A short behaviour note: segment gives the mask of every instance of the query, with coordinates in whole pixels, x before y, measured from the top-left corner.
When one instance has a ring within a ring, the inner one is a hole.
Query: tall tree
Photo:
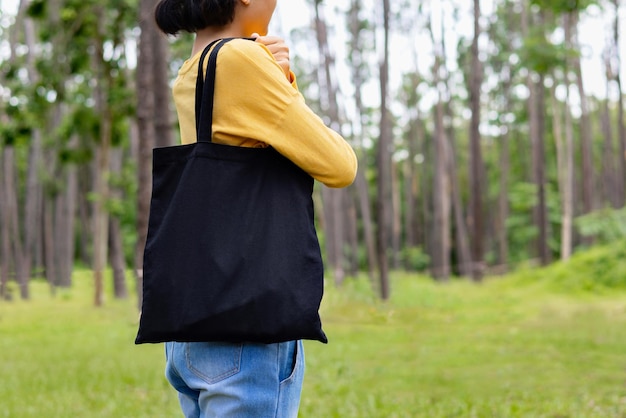
[[[104,58],[104,42],[106,38],[106,28],[104,24],[105,20],[101,18],[97,20],[94,44],[95,53],[93,58],[98,82],[95,89],[95,97],[96,107],[101,116],[98,143],[95,154],[94,189],[96,196],[93,207],[93,268],[95,289],[94,296],[94,302],[96,306],[101,306],[104,302],[104,271],[107,265],[108,255],[108,247],[109,215],[106,209],[106,202],[109,197],[109,190],[108,177],[110,169],[110,158],[112,142],[112,111],[110,107],[109,93],[112,86],[108,65]],[[95,16],[103,16],[106,12],[101,4],[93,8]]]
[[[378,194],[376,207],[377,213],[377,259],[379,271],[380,297],[386,301],[390,296],[389,263],[387,251],[389,244],[389,221],[391,213],[391,163],[392,133],[389,109],[389,42],[390,32],[389,28],[390,10],[390,0],[383,0],[382,4],[383,12],[383,47],[381,54],[379,69],[381,102],[380,109],[380,130],[377,149],[377,166],[378,170],[377,185]]]
[[[34,127],[32,131],[29,155],[26,196],[24,212],[24,265],[22,283],[24,288],[31,276],[33,256],[39,233],[37,226],[41,213],[42,188],[39,175],[42,153],[42,132],[38,127]],[[40,82],[36,67],[36,36],[35,23],[31,18],[24,16],[23,24],[24,28],[25,43],[28,48],[27,61],[28,77],[31,84],[36,85]],[[18,15],[24,15],[30,5],[30,1],[21,0]],[[22,296],[28,298],[29,291],[25,287]]]
[[[139,26],[141,30],[138,47],[139,55],[136,75],[137,93],[137,110],[136,114],[137,124],[137,176],[137,217],[136,221],[137,239],[135,248],[134,269],[136,275],[138,306],[142,305],[143,255],[147,236],[149,207],[150,203],[152,174],[151,175],[152,151],[156,144],[155,108],[156,104],[154,93],[154,75],[152,69],[155,68],[154,47],[155,43],[153,39],[155,30],[153,20],[154,0],[139,0]]]
[[[594,184],[596,184],[596,176],[593,164],[594,159],[593,150],[593,138],[591,114],[587,93],[584,86],[582,65],[580,57],[581,43],[579,30],[580,14],[581,10],[572,10],[571,13],[572,40],[569,46],[573,70],[575,74],[581,113],[580,120],[581,153],[582,157],[582,171],[580,176],[582,181],[582,214],[586,214],[592,212],[595,208],[595,201],[597,197],[594,194]]]
[[[343,283],[345,276],[344,264],[345,260],[343,250],[346,239],[346,227],[344,205],[347,190],[323,187],[322,192],[325,224],[327,261],[334,273],[334,279],[337,285]],[[316,35],[320,64],[320,70],[318,74],[319,85],[325,93],[320,95],[320,101],[324,112],[329,119],[331,127],[341,133],[341,127],[339,111],[339,106],[337,102],[338,88],[334,81],[333,57],[328,39],[328,30],[322,8],[321,0],[314,0],[314,12]]]
[[[16,119],[10,132],[5,139],[2,163],[4,183],[3,198],[5,202],[3,208],[4,238],[8,244],[5,250],[5,262],[13,268],[19,288],[21,298],[26,299],[30,298],[29,284],[31,265],[31,254],[28,247],[34,244],[35,233],[34,224],[36,216],[36,208],[38,187],[36,155],[41,151],[41,138],[38,130],[34,129],[32,146],[33,156],[29,159],[27,183],[27,191],[31,193],[26,199],[26,210],[21,210],[20,200],[18,164],[19,130],[25,130],[30,133],[30,127],[19,126],[26,121],[19,115],[26,109],[21,109],[17,106],[9,106],[8,113]],[[22,0],[19,5],[15,24],[10,32],[10,47],[9,64],[12,68],[10,72],[16,74],[18,64],[16,47],[20,43],[19,34],[22,28],[24,35],[24,41],[31,49],[34,45],[34,28],[33,23],[26,14],[29,4],[27,0]],[[32,48],[26,58],[27,77],[29,82],[34,83],[38,82],[34,67],[35,63]],[[34,90],[31,86],[27,94]],[[21,216],[25,211],[27,216]]]
[[[473,0],[474,34],[471,49],[470,89],[469,93],[471,114],[470,131],[470,178],[471,188],[470,199],[469,224],[471,231],[471,238],[472,262],[471,275],[474,280],[478,281],[482,279],[483,273],[484,252],[483,245],[484,236],[483,223],[483,187],[484,182],[480,127],[481,119],[482,65],[480,60],[479,41],[482,33],[480,23],[481,17],[480,0]]]
[[[419,202],[421,189],[420,184],[423,177],[422,173],[417,170],[417,161],[423,157],[423,148],[425,129],[419,106],[420,97],[418,89],[422,79],[417,66],[412,72],[406,74],[403,89],[405,95],[404,104],[409,115],[408,124],[406,128],[407,157],[403,165],[404,185],[404,250],[407,255],[422,245],[424,241],[420,241]],[[412,266],[408,256],[404,260],[406,269],[411,270]],[[417,64],[417,56],[414,60]]]
[[[8,214],[6,202],[6,199],[0,199],[0,301],[12,297],[8,293],[8,289],[10,266],[10,256],[11,252],[10,245],[10,239],[8,229]],[[5,189],[5,182],[3,170],[0,170],[0,192],[2,196],[6,196]],[[0,149],[0,161],[4,162],[4,144]],[[0,116],[0,120],[5,124],[7,123],[6,117]]]
[[[447,280],[451,274],[450,257],[450,237],[451,225],[450,221],[451,207],[450,196],[451,188],[448,168],[450,167],[448,152],[448,141],[444,124],[444,103],[446,95],[445,86],[441,78],[441,73],[445,64],[445,51],[441,43],[436,42],[431,18],[429,28],[430,36],[435,49],[435,56],[433,68],[433,84],[437,92],[437,100],[435,104],[434,115],[435,122],[434,145],[433,208],[433,223],[432,246],[431,252],[432,256],[432,273],[435,278],[441,280]],[[443,16],[441,17],[442,34],[444,31]]]
[[[354,102],[358,117],[353,122],[353,143],[355,144],[359,161],[359,167],[355,181],[355,192],[358,203],[358,207],[363,226],[363,239],[367,254],[366,261],[370,280],[374,280],[374,276],[377,264],[376,244],[373,218],[371,212],[371,206],[369,188],[365,174],[369,165],[367,160],[368,154],[364,151],[363,138],[366,134],[367,122],[366,117],[368,113],[362,97],[362,91],[367,78],[368,64],[367,66],[366,52],[368,48],[367,40],[371,38],[371,30],[368,26],[367,21],[363,21],[359,16],[362,9],[362,0],[352,0],[349,12],[349,30],[350,36],[348,62],[349,60],[354,87]]]
[[[489,54],[485,67],[486,77],[494,77],[500,80],[490,91],[489,102],[495,112],[489,123],[500,128],[497,137],[497,176],[498,195],[495,204],[494,241],[497,267],[497,271],[506,271],[509,260],[509,237],[507,223],[509,219],[510,209],[509,201],[511,172],[511,141],[514,128],[512,117],[515,113],[515,102],[512,90],[518,80],[514,77],[521,72],[517,70],[511,53],[521,42],[518,14],[513,6],[513,0],[505,0],[497,4],[494,13],[494,17],[490,22],[487,30],[492,48],[496,53]],[[486,178],[487,183],[493,181]]]
[[[618,173],[616,177],[617,181],[616,185],[616,199],[619,207],[623,207],[626,202],[626,130],[625,111],[621,73],[622,68],[621,63],[621,54],[619,45],[621,41],[620,26],[620,0],[611,0],[614,6],[614,10],[612,61],[616,64],[613,72],[616,89],[616,94],[618,102],[617,132],[618,138],[618,156],[617,169]]]
[[[109,247],[109,256],[113,277],[113,285],[114,297],[120,299],[126,299],[128,296],[128,292],[126,280],[126,263],[123,245],[123,241],[121,221],[121,214],[109,208],[111,215],[109,219],[108,231]],[[123,169],[123,159],[122,150],[119,146],[112,150],[110,170],[112,176],[120,177]],[[113,183],[110,193],[110,206],[114,206],[123,199],[122,189]]]
[[[445,153],[447,157],[447,170],[450,189],[450,200],[452,212],[452,218],[451,229],[454,234],[453,240],[458,274],[464,277],[473,277],[474,262],[472,257],[468,229],[468,218],[471,222],[471,214],[468,216],[462,195],[461,185],[461,164],[459,163],[458,140],[454,124],[455,117],[452,92],[455,90],[452,83],[450,72],[444,64],[440,71],[444,87],[449,97],[444,104],[445,138]],[[441,39],[441,47],[442,51],[447,51],[446,38],[442,30]],[[473,76],[470,72],[470,83]],[[481,231],[481,240],[484,235]],[[473,128],[470,122],[470,130]]]
[[[565,145],[563,154],[562,181],[561,189],[562,203],[562,223],[561,246],[561,259],[569,259],[573,249],[573,235],[574,199],[574,137],[571,104],[570,89],[571,85],[570,81],[570,72],[572,68],[572,60],[568,58],[565,62],[564,74],[566,93],[564,112],[565,114]],[[572,46],[573,28],[575,24],[574,20],[574,16],[572,12],[566,12],[563,17],[564,19],[564,26],[566,49],[570,50]]]
[[[544,61],[545,56],[536,53],[541,53],[541,48],[548,45],[545,35],[543,9],[536,13],[532,12],[529,2],[522,0],[522,31],[525,37],[527,52],[531,66],[528,70],[526,85],[529,93],[528,106],[529,129],[532,153],[532,181],[536,188],[537,196],[537,203],[534,209],[533,218],[539,232],[536,245],[539,259],[543,265],[548,264],[551,258],[548,242],[548,219],[546,189],[546,168],[544,126],[545,108],[545,93],[544,89],[545,73],[550,67],[550,63]]]
[[[616,208],[620,208],[619,194],[617,191],[619,182],[617,178],[618,174],[615,166],[619,164],[616,160],[615,155],[615,144],[612,126],[610,105],[611,87],[613,78],[611,61],[610,46],[606,46],[604,53],[603,60],[605,75],[605,98],[602,102],[601,111],[601,129],[603,137],[602,170],[603,199],[602,206],[609,206]]]

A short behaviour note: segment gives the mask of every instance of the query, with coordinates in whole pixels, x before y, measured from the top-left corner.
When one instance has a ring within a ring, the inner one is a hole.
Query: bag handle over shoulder
[[[210,43],[203,51],[199,61],[196,85],[195,110],[197,142],[212,142],[212,125],[214,98],[216,64],[218,50],[229,40],[217,40]],[[204,63],[206,56],[211,52],[205,78],[204,69]]]
[[[200,58],[198,68],[198,73],[196,85],[195,110],[197,142],[212,142],[212,127],[214,100],[215,82],[217,55],[222,46],[228,42],[237,38],[226,38],[213,41],[204,49]],[[204,70],[204,62],[210,51],[209,59],[205,77]],[[243,38],[250,40],[254,41],[254,38]]]

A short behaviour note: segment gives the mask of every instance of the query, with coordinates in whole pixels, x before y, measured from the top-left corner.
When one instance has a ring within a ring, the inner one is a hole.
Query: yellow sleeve
[[[294,78],[290,82],[267,48],[261,44],[245,40],[234,40],[223,46],[217,61],[214,120],[214,134],[219,135],[220,130],[228,130],[232,134],[268,144],[319,181],[330,187],[344,187],[350,185],[355,178],[357,167],[357,158],[351,146],[336,132],[328,127],[324,123],[306,104],[298,90]]]

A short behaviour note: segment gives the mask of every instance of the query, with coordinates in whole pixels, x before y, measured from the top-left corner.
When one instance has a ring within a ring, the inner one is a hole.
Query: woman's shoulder
[[[284,82],[285,77],[283,71],[274,58],[272,54],[266,46],[258,42],[247,39],[235,38],[223,45],[219,52],[217,66],[223,70],[222,74],[226,74],[242,82],[248,81],[256,83],[272,83],[272,80]]]
[[[265,59],[273,59],[271,53],[264,45],[247,38],[234,38],[225,43],[222,47],[219,54],[220,59],[225,58],[235,60],[251,60],[255,61]]]
[[[231,63],[236,64],[245,61],[257,63],[267,60],[272,60],[272,55],[265,46],[250,39],[244,38],[232,38],[220,48],[219,55],[219,62],[223,64]],[[191,72],[195,76],[200,59],[204,51],[199,51],[185,61],[179,69],[178,73],[179,77]],[[205,59],[205,68],[208,62]]]

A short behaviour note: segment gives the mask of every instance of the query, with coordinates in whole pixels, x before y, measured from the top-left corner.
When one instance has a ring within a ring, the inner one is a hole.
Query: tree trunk
[[[56,267],[54,237],[54,230],[53,211],[54,206],[50,198],[44,201],[43,216],[44,248],[45,272],[47,281],[53,295],[56,293],[56,289],[58,286],[57,280],[58,276]]]
[[[449,258],[450,242],[450,181],[447,170],[449,166],[447,152],[447,141],[443,127],[443,105],[440,97],[435,110],[435,153],[436,157],[435,162],[435,170],[433,190],[434,207],[433,214],[433,251],[432,255],[433,275],[436,279],[447,280],[450,275],[450,262]]]
[[[416,168],[416,160],[418,153],[418,146],[420,141],[423,137],[423,131],[419,108],[419,100],[416,93],[419,83],[419,78],[415,77],[410,86],[411,93],[416,95],[407,102],[408,107],[415,109],[415,116],[411,118],[408,129],[407,138],[407,144],[408,156],[404,166],[404,176],[405,180],[404,197],[405,202],[404,221],[405,238],[404,243],[405,248],[414,248],[418,246],[417,204],[419,187],[420,176]]]
[[[146,69],[153,72],[153,84],[154,104],[155,142],[155,146],[161,147],[174,145],[175,142],[172,127],[171,94],[168,71],[169,61],[169,52],[167,38],[158,31],[153,17],[144,23],[152,39],[152,66]],[[157,1],[152,0],[152,10],[156,5]]]
[[[536,247],[541,264],[546,265],[550,260],[548,244],[548,225],[545,186],[545,161],[544,138],[544,75],[529,70],[526,83],[529,93],[527,103],[529,119],[532,160],[532,181],[536,188],[538,202],[533,211],[533,218],[539,232],[536,242]],[[530,23],[529,11],[526,5],[522,8],[522,31],[524,36],[528,36]],[[543,21],[538,23],[542,25]]]
[[[550,250],[548,246],[548,238],[549,232],[546,189],[546,176],[545,171],[546,167],[544,130],[545,124],[545,99],[544,76],[540,75],[536,83],[533,87],[535,91],[535,110],[533,111],[536,121],[530,125],[535,128],[532,137],[533,146],[534,176],[534,181],[537,186],[538,192],[538,204],[536,208],[536,219],[539,229],[539,244],[538,246],[540,259],[543,265],[549,264],[551,260]]]
[[[561,191],[562,202],[561,260],[566,260],[570,258],[572,253],[573,245],[574,190],[574,141],[573,124],[571,112],[570,85],[570,78],[571,60],[567,60],[565,68],[565,73],[566,99],[564,108],[565,116],[565,141],[563,165],[562,192]],[[572,47],[572,28],[574,23],[572,14],[565,14],[565,41],[568,48]]]
[[[417,196],[419,188],[419,175],[415,167],[417,154],[415,140],[411,134],[409,137],[408,151],[409,151],[408,157],[403,166],[405,183],[404,184],[404,248],[413,248],[418,246],[417,231]]]
[[[380,114],[380,133],[377,150],[377,160],[378,176],[377,180],[378,194],[376,205],[377,209],[377,258],[379,270],[379,277],[380,295],[383,300],[387,300],[390,296],[389,270],[387,250],[389,243],[389,227],[388,222],[391,211],[390,205],[391,199],[391,154],[392,140],[391,123],[388,108],[388,97],[389,45],[389,21],[390,7],[389,0],[383,0],[383,28],[384,45],[382,53],[382,60],[379,68],[381,100]]]
[[[345,242],[345,214],[344,205],[346,189],[331,189],[323,187],[322,194],[326,221],[325,225],[327,252],[329,264],[333,272],[335,282],[338,286],[345,280],[343,247]],[[327,95],[320,95],[321,101],[330,120],[331,125],[337,132],[341,133],[341,126],[337,101],[338,89],[333,80],[335,79],[332,66],[334,60],[329,47],[327,32],[327,27],[319,2],[315,1],[315,25],[319,56],[322,62],[319,77],[320,90],[324,91]]]
[[[594,194],[595,175],[593,165],[593,140],[589,102],[586,92],[584,88],[581,60],[579,56],[575,55],[572,59],[572,63],[576,78],[576,83],[580,99],[581,112],[580,123],[582,166],[582,214],[588,214],[594,210],[596,198]],[[579,51],[581,50],[581,44],[579,40],[578,24],[579,22],[579,12],[572,12],[571,15],[572,22],[570,23],[572,30],[573,42],[572,47]]]
[[[500,136],[499,173],[498,216],[498,221],[496,229],[497,239],[497,244],[498,264],[503,267],[508,265],[509,253],[508,238],[506,221],[509,215],[509,208],[508,187],[510,168],[510,148],[509,144],[510,138],[510,133],[507,126],[505,133]],[[507,99],[507,107],[510,106]]]
[[[85,265],[91,265],[93,257],[89,250],[92,234],[93,223],[91,222],[92,210],[92,205],[86,198],[91,190],[93,173],[92,164],[77,167],[78,175],[78,197],[79,195],[78,204],[79,238],[78,257]]]
[[[392,262],[393,269],[398,270],[401,268],[402,254],[401,255],[402,225],[401,196],[399,174],[399,170],[398,165],[392,159],[391,164],[391,183],[392,203],[391,207],[392,211],[391,246],[392,250]]]
[[[573,217],[574,203],[573,198],[574,176],[574,145],[572,120],[569,93],[567,93],[565,104],[561,104],[556,97],[556,80],[551,93],[553,118],[553,127],[557,153],[557,166],[559,185],[559,189],[561,200],[561,259],[566,260],[570,258],[573,246]],[[565,84],[569,90],[569,78],[566,67]],[[559,111],[563,109],[564,115]]]
[[[623,207],[626,202],[626,123],[624,117],[624,111],[625,113],[621,76],[620,32],[620,20],[619,18],[620,4],[619,0],[613,0],[615,10],[614,31],[613,29],[614,55],[613,60],[617,63],[614,72],[618,101],[618,118],[617,122],[618,142],[618,148],[619,152],[618,157],[617,171],[618,171],[616,187],[616,199],[618,203],[618,207]]]
[[[499,186],[496,233],[497,237],[497,245],[498,263],[502,269],[506,272],[509,258],[509,251],[507,227],[506,223],[509,216],[509,192],[510,162],[510,147],[511,127],[508,121],[501,129],[501,134],[499,138],[500,147],[499,154]],[[513,102],[511,96],[512,70],[508,63],[503,72],[502,87],[504,99],[504,106],[502,110],[504,114],[511,114]]]
[[[40,147],[40,134],[36,128],[33,133],[32,149],[36,154],[30,156],[26,187],[27,191],[26,204],[24,211],[20,210],[20,204],[14,144],[6,144],[4,158],[5,194],[2,199],[7,201],[5,207],[7,211],[8,221],[5,225],[8,230],[10,243],[12,247],[14,272],[20,289],[20,298],[30,299],[29,284],[31,272],[31,255],[29,247],[34,236],[35,230],[30,222],[35,222],[37,197],[35,186],[37,186],[36,165],[32,163]],[[15,49],[19,28],[23,26],[25,39],[29,50],[27,57],[27,73],[31,83],[37,83],[36,73],[34,71],[34,58],[31,51],[34,45],[34,29],[33,22],[25,15],[30,2],[23,0],[19,3],[16,21],[9,35],[10,54],[9,58],[11,63],[15,64],[16,53]],[[26,216],[20,218],[22,212]],[[21,220],[25,221],[22,226]]]
[[[356,188],[352,188],[350,195],[345,195],[346,201],[346,215],[345,217],[347,225],[346,224],[347,247],[349,248],[348,265],[348,274],[353,277],[357,276],[359,272],[359,245],[358,226],[357,207],[356,209],[357,201],[357,193]]]
[[[76,167],[71,165],[64,168],[64,175],[66,179],[65,186],[65,190],[57,196],[55,230],[55,243],[57,268],[56,269],[57,278],[56,282],[60,287],[69,288],[72,284],[72,274],[74,262],[75,242],[75,228],[74,224],[76,215],[76,207],[78,184]]]
[[[95,290],[94,295],[94,304],[101,307],[104,303],[104,272],[107,265],[109,218],[106,207],[106,203],[109,197],[109,191],[108,178],[112,137],[112,114],[109,103],[108,91],[112,83],[110,79],[111,75],[107,68],[107,64],[104,59],[103,42],[105,29],[102,20],[99,20],[98,37],[94,41],[95,50],[94,61],[98,82],[95,88],[95,103],[100,115],[100,134],[95,156],[94,189],[97,197],[93,207],[93,219],[94,225],[93,234],[93,269]],[[95,8],[98,15],[103,16],[102,5]]]
[[[98,196],[93,208],[93,220],[94,224],[93,231],[93,267],[95,291],[94,294],[94,300],[95,306],[102,306],[104,303],[104,273],[107,265],[108,241],[108,223],[109,217],[105,205],[106,199],[108,199],[108,185],[106,179],[107,177],[109,152],[108,145],[103,143],[97,150],[96,155],[95,176],[96,181],[94,185]],[[100,139],[104,140],[105,131]],[[108,130],[104,127],[103,131]]]
[[[434,164],[433,191],[433,212],[432,263],[432,275],[439,280],[448,280],[450,276],[450,233],[451,229],[450,220],[450,211],[451,207],[450,196],[449,158],[447,154],[448,147],[444,122],[444,93],[440,75],[441,70],[444,65],[444,49],[441,44],[436,44],[431,21],[429,28],[432,42],[436,49],[433,71],[433,84],[438,91],[438,99],[435,105]]]
[[[113,276],[113,285],[114,297],[117,299],[128,299],[128,293],[125,272],[126,268],[120,222],[119,218],[112,216],[109,220],[109,238],[110,258]]]
[[[363,73],[365,65],[362,55],[364,50],[361,33],[363,26],[359,17],[361,6],[361,0],[352,0],[350,11],[350,51],[351,71],[355,89],[354,100],[356,109],[359,116],[355,122],[357,133],[352,140],[364,135],[365,124],[364,120],[367,110],[362,100],[362,91],[364,83]],[[376,240],[371,210],[371,206],[368,183],[365,177],[365,169],[368,165],[364,153],[358,151],[364,147],[360,140],[357,148],[357,154],[359,158],[359,167],[355,181],[355,185],[359,211],[363,225],[364,244],[366,248],[368,272],[370,280],[374,283],[377,266]]]
[[[19,208],[15,161],[15,150],[13,146],[7,145],[4,150],[4,177],[5,183],[4,187],[5,195],[2,197],[5,202],[5,209],[7,213],[7,223],[5,223],[9,231],[14,269],[20,292],[20,297],[25,300],[30,298],[28,278],[25,274],[24,261],[24,250],[22,238],[20,231]]]
[[[484,265],[483,243],[484,239],[483,222],[483,190],[482,186],[484,182],[483,169],[483,161],[481,147],[480,123],[481,117],[481,102],[482,68],[479,55],[479,38],[481,34],[480,23],[481,13],[479,0],[474,0],[474,36],[471,48],[470,97],[471,120],[470,125],[470,177],[471,188],[468,226],[471,232],[471,272],[472,279],[478,281],[482,280]]]
[[[452,135],[452,131],[445,136],[446,144],[446,152],[448,164],[447,170],[449,174],[449,178],[451,193],[451,201],[455,226],[455,240],[456,246],[458,267],[460,275],[466,277],[471,277],[475,280],[479,280],[473,277],[474,272],[472,266],[473,265],[470,248],[468,235],[458,178],[458,172],[454,146],[450,146]]]
[[[458,165],[456,159],[456,148],[455,129],[451,122],[445,128],[445,152],[448,165],[447,170],[451,194],[450,201],[455,228],[450,227],[450,231],[454,230],[455,236],[454,244],[455,242],[458,269],[461,276],[468,277],[472,277],[476,282],[481,278],[474,278],[474,269],[467,224],[459,182]],[[451,104],[448,102],[444,104],[445,118],[449,121],[454,121],[454,116]],[[445,85],[448,91],[451,91],[450,84],[450,77],[447,69],[445,72]],[[445,45],[445,41],[442,34],[442,50],[446,50]]]
[[[10,221],[8,215],[7,199],[0,199],[0,301],[5,300],[11,297],[9,293],[8,286],[10,275],[10,268],[11,254],[9,230],[9,225]],[[6,184],[4,176],[4,170],[0,170],[0,196],[7,196],[6,189]],[[3,147],[0,147],[0,161],[2,161],[4,167],[5,156]],[[6,119],[0,114],[0,121],[6,122]]]
[[[568,173],[567,172],[568,161],[566,143],[564,139],[563,126],[563,117],[561,111],[562,106],[557,97],[556,92],[556,87],[557,81],[556,76],[551,91],[551,97],[552,119],[553,135],[555,140],[557,167],[558,183],[560,195],[562,212],[564,214],[563,208],[566,204],[567,192],[566,194]],[[566,222],[562,214],[561,238],[561,254],[567,253],[563,247],[566,241],[564,238],[566,235],[565,230]],[[568,112],[567,107],[564,112]]]
[[[614,139],[609,105],[610,99],[610,85],[612,79],[610,57],[606,55],[604,61],[606,76],[606,98],[602,100],[601,113],[601,125],[603,140],[602,177],[603,191],[602,208],[608,205],[616,209],[619,208],[618,194],[616,192],[616,186],[615,157],[616,151],[614,145]]]
[[[371,280],[374,280],[374,273],[377,269],[377,258],[375,229],[374,226],[369,196],[369,187],[363,170],[363,164],[360,164],[355,181],[355,186],[357,191],[359,212],[363,223],[364,238],[366,250],[369,276]],[[364,162],[361,159],[360,163]]]
[[[39,166],[42,156],[42,131],[36,127],[32,130],[31,141],[29,148],[27,180],[24,216],[24,270],[23,274],[27,277],[21,281],[27,281],[31,278],[33,267],[32,263],[33,259],[33,254],[39,235],[39,230],[37,227],[37,221],[41,215],[42,187],[39,178]],[[34,23],[30,18],[24,18],[24,31],[26,43],[28,47],[27,64],[28,77],[31,84],[37,84],[39,81],[39,76],[36,69],[36,62],[35,51],[36,39]],[[23,2],[20,6],[25,6],[27,2]]]
[[[137,149],[138,153],[137,162],[138,183],[137,204],[137,217],[136,221],[137,239],[135,248],[134,269],[136,280],[136,289],[138,297],[138,308],[142,303],[143,257],[147,235],[149,211],[152,186],[152,174],[151,170],[152,160],[152,151],[156,143],[156,124],[154,119],[155,109],[155,98],[153,93],[154,85],[154,75],[152,71],[155,67],[154,63],[153,38],[150,32],[152,25],[154,0],[139,0],[140,26],[141,32],[138,45],[139,55],[137,70],[137,136],[138,142]]]
[[[109,220],[109,243],[110,263],[112,268],[113,278],[113,285],[114,297],[117,299],[126,299],[128,295],[126,280],[126,265],[121,226],[121,222],[119,216],[112,215]],[[120,175],[122,170],[123,160],[122,150],[116,147],[111,154],[111,162],[110,171],[115,175]],[[122,193],[118,188],[113,188],[110,193],[112,199],[119,200],[123,199]]]
[[[344,237],[345,227],[343,215],[343,204],[342,206],[343,195],[342,191],[338,189],[332,189],[322,186],[322,193],[323,209],[325,216],[324,228],[326,235],[326,252],[327,256],[326,261],[332,270],[334,281],[336,286],[340,286],[343,282],[345,278],[343,246],[345,241]]]
[[[563,212],[562,219],[561,254],[561,259],[566,260],[570,258],[573,250],[573,229],[574,207],[574,141],[573,124],[570,105],[570,98],[568,92],[566,101],[565,112],[565,173],[563,194],[563,203],[562,208]]]

